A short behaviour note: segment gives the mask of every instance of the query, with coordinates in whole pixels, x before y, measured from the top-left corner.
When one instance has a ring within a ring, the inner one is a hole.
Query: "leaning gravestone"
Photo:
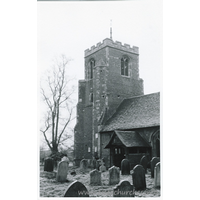
[[[148,161],[146,156],[143,156],[140,161],[140,165],[142,165],[145,171],[146,174],[147,172],[147,167]]]
[[[44,164],[44,171],[51,172],[52,172],[54,167],[54,163],[52,158],[49,157],[45,159]]]
[[[100,172],[96,169],[95,169],[91,171],[90,174],[90,185],[101,185],[101,172]]]
[[[82,159],[80,163],[80,168],[82,172],[85,172],[86,171],[88,167],[88,163],[87,159]]]
[[[135,188],[135,190],[145,190],[146,188],[146,184],[145,171],[143,167],[141,166],[143,165],[136,165],[133,169],[132,178],[133,184]]]
[[[61,161],[60,163],[59,161],[58,168],[56,176],[56,181],[59,182],[66,182],[68,172],[68,168],[69,164],[67,161]]]
[[[128,159],[123,159],[121,162],[121,174],[124,175],[129,175],[130,173],[130,164]]]
[[[135,193],[134,186],[129,183],[128,181],[123,180],[121,181],[120,182],[120,183],[114,187],[113,192],[113,197],[134,197],[135,195]]]
[[[109,185],[111,185],[118,184],[120,180],[120,171],[118,167],[112,166],[114,167],[112,167],[108,169],[109,173]]]
[[[154,169],[155,165],[161,160],[157,157],[153,157],[151,161],[151,177],[154,178]]]
[[[160,162],[158,162],[155,167],[154,170],[154,186],[158,188],[160,187]]]
[[[76,180],[77,181],[75,181],[69,185],[65,192],[64,197],[89,197],[89,194],[87,188],[80,182]]]

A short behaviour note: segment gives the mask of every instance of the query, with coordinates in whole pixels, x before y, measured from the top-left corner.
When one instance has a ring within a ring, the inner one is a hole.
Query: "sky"
[[[73,98],[76,103],[78,102],[78,80],[84,79],[84,51],[94,45],[110,37],[110,26],[112,26],[112,37],[114,41],[120,41],[123,45],[124,43],[139,47],[139,70],[140,76],[144,81],[144,93],[146,94],[161,91],[162,79],[161,81],[162,63],[162,6],[161,1],[155,0],[148,1],[144,0],[139,1],[111,2],[38,2],[37,7],[37,29],[38,47],[37,55],[38,69],[41,77],[45,75],[45,71],[52,66],[54,58],[64,54],[71,60],[68,70],[68,76],[75,78],[72,84],[77,88]],[[71,128],[75,127],[76,119],[70,124]],[[41,103],[41,113],[46,111]],[[73,137],[68,143],[73,142]]]
[[[68,58],[72,59],[70,66],[70,76],[75,77],[77,81],[75,84],[78,84],[78,80],[84,79],[84,51],[94,45],[110,37],[110,20],[112,20],[112,34],[113,40],[139,47],[139,68],[140,76],[144,81],[144,93],[146,94],[161,91],[162,53],[162,1],[156,0],[140,0],[142,1],[98,2],[38,2],[37,6],[38,40],[38,67],[41,74],[43,74],[48,67],[51,67],[53,59],[61,54],[65,54]]]

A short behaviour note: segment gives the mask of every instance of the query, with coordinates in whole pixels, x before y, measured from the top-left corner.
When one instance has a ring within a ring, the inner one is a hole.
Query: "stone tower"
[[[77,123],[74,130],[74,153],[76,165],[79,165],[81,159],[85,158],[90,159],[94,156],[100,156],[98,154],[100,147],[99,131],[107,120],[115,113],[116,109],[122,101],[123,99],[145,94],[143,93],[143,80],[139,78],[139,54],[138,47],[131,47],[127,44],[122,45],[121,42],[115,42],[111,39],[107,38],[103,40],[103,42],[91,47],[91,49],[85,50],[85,79],[79,81],[79,89],[77,109]]]

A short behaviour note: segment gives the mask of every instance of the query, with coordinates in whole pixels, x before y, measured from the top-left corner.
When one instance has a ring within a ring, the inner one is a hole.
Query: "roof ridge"
[[[136,98],[140,98],[141,97],[154,95],[159,93],[161,92],[155,92],[153,93],[145,94],[131,97],[123,99],[126,100]]]

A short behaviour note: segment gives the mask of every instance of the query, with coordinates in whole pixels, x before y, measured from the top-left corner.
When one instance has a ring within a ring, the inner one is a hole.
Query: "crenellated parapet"
[[[132,46],[132,47],[128,44],[124,44],[124,46],[121,42],[115,41],[115,42],[111,39],[108,38],[104,39],[102,43],[100,42],[95,45],[97,46],[93,45],[90,49],[86,49],[85,52],[85,57],[89,56],[90,55],[107,46],[123,50],[124,51],[131,52],[129,53],[139,54],[139,48],[135,46]]]

